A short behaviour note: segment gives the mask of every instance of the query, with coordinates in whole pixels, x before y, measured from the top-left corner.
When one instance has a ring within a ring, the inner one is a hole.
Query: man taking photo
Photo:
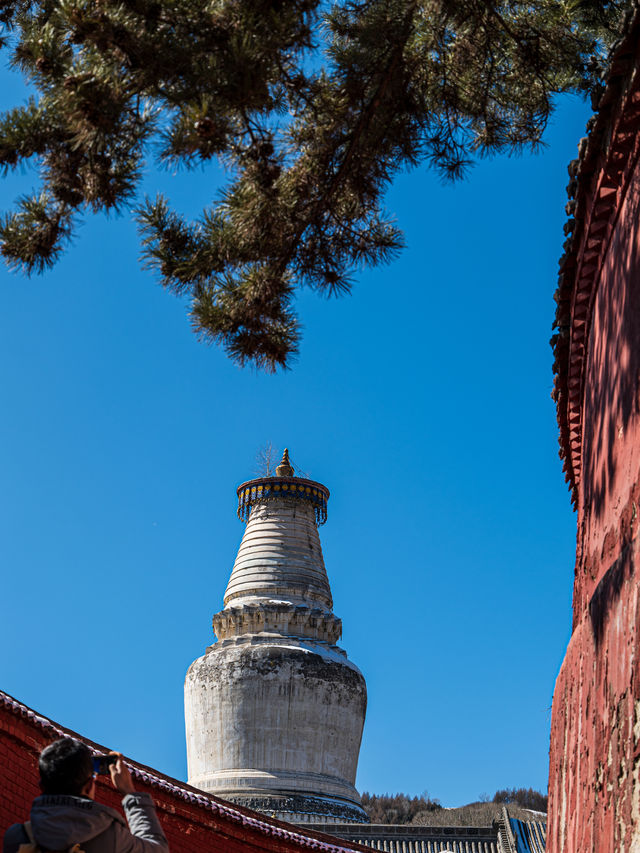
[[[3,853],[17,853],[23,844],[28,851],[33,843],[41,851],[67,851],[78,845],[77,849],[89,853],[169,853],[168,844],[157,817],[154,804],[149,794],[135,791],[130,773],[119,754],[115,752],[109,770],[114,787],[123,795],[122,803],[127,822],[117,811],[95,801],[95,777],[92,753],[86,745],[69,737],[54,741],[42,751],[39,758],[40,783],[42,794],[33,801],[30,822],[26,824],[15,824],[8,829],[4,836]]]

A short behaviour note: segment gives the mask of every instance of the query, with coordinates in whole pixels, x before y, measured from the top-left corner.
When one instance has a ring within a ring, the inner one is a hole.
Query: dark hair
[[[84,786],[92,777],[93,770],[92,753],[86,745],[69,737],[65,737],[55,741],[43,749],[39,758],[40,785],[44,794],[54,794],[80,795]]]

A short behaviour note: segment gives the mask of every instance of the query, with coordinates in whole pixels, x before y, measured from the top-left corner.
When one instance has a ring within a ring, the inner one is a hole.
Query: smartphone
[[[101,755],[93,758],[93,772],[100,775],[109,775],[109,766],[117,762],[118,756],[116,755]]]

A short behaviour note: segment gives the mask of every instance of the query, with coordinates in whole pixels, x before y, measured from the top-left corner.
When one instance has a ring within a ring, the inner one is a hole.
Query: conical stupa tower
[[[185,706],[189,784],[219,796],[286,820],[298,822],[367,822],[354,784],[366,708],[366,689],[363,676],[336,644],[341,634],[341,621],[332,613],[332,599],[317,528],[326,520],[328,490],[319,483],[294,476],[286,450],[275,476],[247,481],[238,488],[239,516],[247,524],[224,598],[224,609],[212,618],[217,641],[189,667],[185,684]]]

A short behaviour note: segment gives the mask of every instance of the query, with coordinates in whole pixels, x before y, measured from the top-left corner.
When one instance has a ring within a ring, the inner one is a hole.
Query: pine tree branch
[[[297,347],[299,329],[290,304],[295,286],[309,285],[330,294],[349,289],[354,266],[385,262],[402,244],[401,235],[380,213],[384,193],[396,171],[426,161],[444,176],[457,178],[474,157],[540,143],[557,91],[585,92],[598,85],[605,48],[632,1],[580,0],[573,6],[551,0],[338,0],[321,14],[319,0],[174,0],[170,3],[147,0],[0,0],[0,24],[5,26],[14,63],[39,91],[39,100],[0,116],[0,173],[33,158],[41,170],[41,193],[6,216],[0,229],[1,250],[11,263],[35,272],[55,262],[81,213],[127,206],[135,199],[149,144],[159,140],[161,161],[188,167],[217,157],[231,176],[218,201],[193,224],[185,222],[160,201],[139,209],[144,257],[170,290],[193,299],[193,323],[199,335],[219,342],[241,363],[252,359],[268,369],[284,364]],[[326,53],[317,64],[323,37]]]

